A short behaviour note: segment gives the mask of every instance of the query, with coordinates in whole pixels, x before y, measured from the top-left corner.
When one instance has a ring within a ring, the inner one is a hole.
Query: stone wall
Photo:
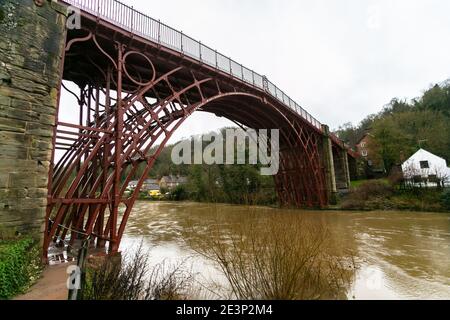
[[[33,0],[1,0],[0,5],[0,206],[0,228],[18,231],[40,237],[43,233],[47,193],[48,172],[51,158],[53,129],[55,121],[60,72],[65,35],[65,8],[56,2],[42,1],[43,6],[37,6]]]

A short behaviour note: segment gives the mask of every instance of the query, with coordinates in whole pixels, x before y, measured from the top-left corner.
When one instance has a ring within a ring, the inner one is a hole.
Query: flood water
[[[137,202],[128,223],[121,249],[124,253],[131,252],[143,241],[144,248],[149,251],[151,263],[155,265],[164,261],[170,264],[186,261],[201,283],[214,281],[225,284],[226,280],[215,264],[195,252],[187,240],[190,229],[195,225],[196,235],[202,237],[202,231],[219,220],[233,223],[243,223],[249,217],[260,222],[272,215],[284,216],[301,215],[302,219],[324,224],[333,238],[333,243],[343,249],[350,249],[355,253],[358,268],[346,294],[347,299],[450,299],[450,214],[421,213],[413,212],[354,212],[289,210],[261,207],[167,202]]]

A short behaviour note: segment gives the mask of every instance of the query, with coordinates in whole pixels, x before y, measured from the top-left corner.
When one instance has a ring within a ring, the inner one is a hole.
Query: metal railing
[[[71,5],[134,34],[184,54],[201,62],[226,73],[255,87],[265,91],[279,101],[288,107],[293,110],[313,126],[322,131],[322,124],[310,114],[265,77],[227,57],[196,40],[136,10],[131,7],[116,0],[61,0],[66,4]]]

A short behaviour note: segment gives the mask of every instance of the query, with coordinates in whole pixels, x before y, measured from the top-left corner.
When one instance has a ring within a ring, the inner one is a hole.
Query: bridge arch
[[[152,49],[138,48],[120,38],[113,43],[103,35],[89,29],[68,34],[63,78],[79,85],[80,93],[76,94],[81,114],[79,123],[59,123],[55,128],[54,148],[64,149],[64,156],[50,168],[49,196],[44,244],[44,257],[51,242],[62,243],[68,238],[71,245],[77,240],[91,237],[101,248],[108,242],[110,251],[117,251],[128,219],[138,195],[137,191],[125,197],[126,188],[142,163],[146,166],[136,189],[139,190],[161,151],[174,133],[194,112],[203,111],[227,118],[246,128],[259,129],[280,129],[281,146],[280,171],[274,178],[280,203],[286,206],[327,206],[327,197],[321,154],[322,133],[263,90],[249,87],[234,79],[211,73],[207,67],[196,68],[178,59],[170,59]]]

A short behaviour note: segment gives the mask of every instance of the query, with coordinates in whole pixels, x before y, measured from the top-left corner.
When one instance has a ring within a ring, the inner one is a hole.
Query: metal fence
[[[222,71],[253,86],[263,90],[293,110],[317,129],[322,130],[321,123],[299,105],[265,77],[247,68],[233,60],[221,54],[198,41],[136,10],[131,7],[116,0],[61,0],[65,3],[80,9],[101,19],[109,22],[125,30],[149,40],[182,53],[210,66]]]

